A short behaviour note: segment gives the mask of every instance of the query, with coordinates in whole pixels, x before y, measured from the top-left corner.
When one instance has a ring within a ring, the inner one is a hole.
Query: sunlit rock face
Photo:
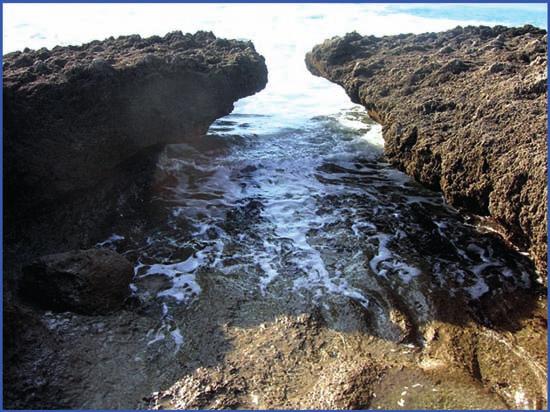
[[[40,234],[36,247],[45,251],[88,245],[101,234],[101,227],[113,216],[120,217],[122,205],[140,201],[158,152],[165,144],[183,142],[201,137],[214,120],[230,113],[236,100],[255,93],[266,86],[267,70],[263,57],[258,54],[251,42],[219,39],[209,32],[198,32],[194,35],[174,32],[161,37],[142,38],[136,35],[111,38],[82,45],[16,52],[4,56],[4,163],[6,214],[9,219],[8,235],[12,243],[22,241],[29,225]],[[33,241],[36,236],[30,236],[25,242]]]
[[[156,144],[124,162],[124,172],[109,186],[104,179],[88,192],[106,196],[90,203],[82,190],[73,199],[100,209],[111,208],[112,193],[135,193],[134,201],[110,210],[120,211],[95,247],[114,249],[134,266],[129,296],[122,307],[91,315],[75,308],[44,310],[23,285],[22,294],[32,299],[5,299],[5,400],[10,409],[148,409],[463,409],[546,408],[546,291],[538,284],[531,261],[507,245],[498,234],[473,224],[467,215],[447,206],[440,195],[393,168],[383,157],[382,126],[371,121],[362,107],[352,104],[341,87],[308,73],[302,57],[315,44],[353,24],[369,23],[368,32],[379,33],[383,24],[389,30],[407,31],[427,25],[404,22],[403,18],[360,14],[353,9],[294,6],[295,15],[277,5],[256,9],[253,19],[242,20],[243,10],[219,5],[219,13],[200,4],[194,12],[185,10],[185,27],[209,28],[232,38],[251,38],[270,66],[269,87],[251,98],[239,100],[233,113],[212,123],[206,136],[168,145],[159,152]],[[131,14],[102,16],[106,34],[135,23],[134,13],[149,23],[138,26],[153,33],[155,27],[178,27],[182,14],[166,12],[158,19],[156,4],[145,12],[132,7]],[[450,24],[431,20],[431,31]],[[54,261],[64,263],[72,254],[56,255]],[[85,30],[88,14],[80,29],[82,36],[93,32]],[[151,187],[147,198],[140,192],[138,187]]]
[[[352,33],[342,37],[335,37],[315,47],[306,57],[306,64],[313,74],[324,77],[344,87],[352,100],[365,106],[373,118],[383,125],[386,155],[391,163],[428,186],[442,190],[449,204],[479,215],[490,217],[513,243],[529,252],[541,273],[546,277],[547,151],[547,125],[546,62],[547,38],[546,31],[530,26],[515,28],[479,26],[454,29],[446,32],[377,37]]]

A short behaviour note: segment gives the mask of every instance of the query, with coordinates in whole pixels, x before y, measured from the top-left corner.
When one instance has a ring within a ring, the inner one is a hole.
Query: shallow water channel
[[[196,143],[168,146],[159,160],[153,200],[144,208],[146,224],[122,228],[100,245],[117,248],[135,263],[134,312],[147,321],[129,331],[120,319],[110,329],[130,335],[132,355],[127,356],[136,383],[121,404],[133,399],[146,407],[181,408],[507,408],[530,408],[543,406],[545,378],[543,362],[545,329],[530,323],[541,310],[537,277],[528,258],[508,246],[494,231],[484,228],[445,204],[440,194],[427,190],[387,164],[383,159],[381,129],[357,107],[282,127],[270,127],[270,116],[236,113],[213,123],[208,136]]]
[[[264,91],[238,102],[232,114],[215,122],[201,141],[167,147],[161,155],[155,175],[152,199],[145,199],[137,210],[124,211],[112,234],[96,246],[114,248],[134,263],[133,297],[122,311],[101,317],[47,312],[29,326],[31,353],[12,366],[12,375],[20,377],[11,404],[25,408],[86,409],[180,408],[305,409],[359,408],[382,409],[546,409],[547,349],[546,293],[528,257],[510,247],[488,226],[447,206],[439,193],[428,190],[384,162],[381,127],[370,120],[361,107],[353,105],[340,87],[311,75],[304,66],[304,54],[325,39],[351,31],[379,35],[442,30],[487,20],[486,24],[541,24],[545,10],[486,7],[428,8],[415,9],[381,5],[144,5],[104,9],[95,4],[83,10],[26,8],[4,20],[12,26],[4,40],[9,50],[88,41],[120,33],[162,34],[170,30],[213,30],[219,37],[251,39],[268,64],[269,81]]]

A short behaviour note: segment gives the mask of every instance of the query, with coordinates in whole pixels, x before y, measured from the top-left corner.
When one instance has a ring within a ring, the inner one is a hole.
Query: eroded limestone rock
[[[453,29],[442,33],[406,34],[382,37],[364,36],[354,33],[332,38],[317,46],[306,57],[307,68],[314,74],[328,79],[342,86],[354,102],[361,104],[367,109],[372,118],[383,125],[386,155],[391,163],[430,187],[440,189],[449,203],[474,214],[488,217],[496,222],[511,242],[530,253],[541,273],[546,276],[547,231],[546,226],[547,204],[547,131],[546,58],[547,42],[546,31],[530,26],[515,28],[479,26]]]

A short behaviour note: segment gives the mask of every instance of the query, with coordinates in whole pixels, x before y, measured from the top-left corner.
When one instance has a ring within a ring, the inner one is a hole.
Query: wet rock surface
[[[31,302],[39,304],[47,309],[52,309],[58,311],[72,311],[84,314],[95,314],[108,313],[121,308],[130,294],[129,286],[133,277],[133,265],[121,255],[109,249],[91,249],[82,251],[74,251],[41,257],[30,265],[23,268],[23,274],[20,284],[21,291]]]
[[[496,223],[513,244],[529,252],[541,273],[546,277],[547,235],[546,224],[547,200],[547,100],[546,90],[547,74],[547,32],[531,26],[516,28],[480,27],[459,27],[442,33],[406,34],[378,38],[351,33],[341,37],[335,37],[315,47],[306,57],[306,64],[313,74],[324,77],[342,86],[354,102],[362,104],[374,119],[383,125],[386,155],[391,163],[428,186],[441,190],[449,203],[466,211],[489,218]]]
[[[167,146],[158,159],[153,198],[141,210],[147,225],[129,225],[123,220],[113,227],[114,233],[97,246],[115,249],[133,264],[132,297],[120,310],[98,316],[25,307],[20,301],[4,306],[10,329],[4,329],[6,369],[5,404],[15,408],[219,408],[284,409],[369,408],[373,409],[448,408],[464,409],[544,408],[546,404],[546,292],[537,281],[532,261],[507,246],[501,237],[447,206],[441,197],[391,167],[381,156],[381,149],[364,140],[364,132],[381,129],[361,113],[349,113],[363,121],[360,130],[343,127],[332,117],[317,117],[306,124],[300,135],[284,132],[258,137],[252,134],[208,135],[196,143]]]
[[[136,207],[111,222],[108,233],[95,246],[116,250],[133,264],[131,297],[123,307],[109,314],[89,315],[32,308],[12,298],[3,308],[10,327],[4,330],[5,375],[4,398],[11,408],[89,408],[93,409],[174,408],[272,409],[341,408],[402,409],[418,408],[513,409],[546,407],[546,294],[529,259],[506,244],[502,237],[446,204],[440,194],[424,187],[386,163],[381,150],[381,127],[370,120],[361,107],[307,119],[292,128],[273,128],[271,117],[237,112],[214,123],[206,137],[168,146],[150,158],[154,174],[147,174],[152,195],[136,203]]]
[[[174,32],[162,37],[122,36],[75,46],[20,51],[3,55],[4,219],[4,303],[4,334],[5,376],[4,399],[11,408],[68,408],[76,405],[131,406],[139,400],[139,393],[150,393],[166,363],[157,362],[151,376],[142,371],[139,362],[132,372],[121,365],[129,362],[141,341],[134,342],[132,334],[143,332],[141,339],[158,324],[158,319],[140,315],[126,298],[134,267],[113,252],[90,250],[46,257],[27,269],[25,280],[21,286],[21,268],[43,255],[93,247],[110,236],[113,226],[118,225],[138,231],[155,226],[155,219],[146,219],[156,179],[158,157],[166,144],[193,141],[201,138],[213,121],[232,112],[234,101],[260,91],[267,83],[267,67],[251,42],[221,39],[208,32],[189,34]],[[129,383],[124,394],[119,387],[113,398],[106,398],[106,392],[112,391],[112,380]],[[88,398],[81,399],[99,380],[103,386]],[[119,344],[113,353],[108,348],[115,336]],[[31,299],[20,301],[17,290]],[[102,245],[110,248],[114,240],[107,240]]]
[[[156,320],[131,310],[123,310],[100,316],[82,315],[70,312],[61,313],[32,309],[14,300],[4,305],[4,376],[8,378],[4,385],[4,406],[13,409],[96,409],[101,405],[114,409],[129,409],[139,402],[144,393],[153,392],[164,379],[170,379],[170,367],[173,363],[173,347],[163,354],[144,350],[147,346],[147,331],[155,327]]]
[[[80,45],[9,53],[3,59],[5,215],[7,222],[7,239],[12,246],[22,243],[18,257],[32,249],[39,254],[92,246],[104,233],[105,226],[129,212],[124,209],[139,208],[146,196],[157,155],[165,144],[192,140],[202,136],[214,120],[230,113],[236,100],[260,91],[267,83],[267,70],[263,58],[255,50],[251,42],[221,39],[208,32],[189,34],[174,32],[162,37],[123,36]]]

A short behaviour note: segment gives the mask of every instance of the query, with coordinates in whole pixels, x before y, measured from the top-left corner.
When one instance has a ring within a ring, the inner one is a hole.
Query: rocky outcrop
[[[57,395],[60,391],[58,387],[52,390],[50,383],[63,373],[56,358],[58,343],[53,335],[41,321],[36,311],[20,305],[9,297],[5,296],[3,302],[3,373],[6,378],[3,393],[5,409],[60,409],[69,405],[59,405],[57,396],[51,396],[52,392]],[[32,376],[26,371],[32,371]]]
[[[14,408],[65,408],[75,404],[79,393],[93,393],[93,385],[106,383],[103,366],[113,367],[108,376],[120,373],[124,388],[116,391],[116,399],[124,389],[136,394],[135,386],[145,385],[141,392],[148,393],[155,380],[142,370],[134,358],[143,347],[142,337],[158,325],[158,320],[129,311],[133,301],[128,299],[133,267],[125,258],[109,250],[88,249],[111,235],[117,226],[139,230],[149,218],[150,200],[156,190],[159,155],[167,144],[187,142],[201,138],[215,119],[231,113],[235,100],[259,92],[267,83],[267,67],[251,42],[219,39],[211,33],[184,34],[175,32],[162,37],[123,36],[81,45],[10,53],[3,58],[4,240],[4,366],[6,404]],[[119,339],[104,331],[118,331],[122,326],[124,338]],[[101,358],[97,376],[89,368]],[[155,357],[160,376],[167,369]],[[132,364],[136,368],[128,374],[121,364]],[[139,329],[140,338],[127,339]],[[118,347],[117,343],[133,345],[131,349]],[[90,339],[90,327],[97,331]],[[87,249],[63,253],[73,249]]]
[[[16,52],[5,55],[3,64],[4,122],[4,193],[7,228],[5,242],[12,244],[22,243],[24,249],[34,249],[39,254],[75,248],[88,247],[105,234],[102,229],[123,214],[122,205],[141,201],[158,153],[165,144],[185,142],[202,136],[214,120],[230,113],[236,100],[255,93],[266,86],[267,70],[263,57],[256,52],[251,42],[218,39],[212,33],[198,32],[193,35],[174,32],[161,37],[142,38],[136,35],[111,38],[82,45]]]
[[[129,286],[133,276],[133,265],[121,255],[109,249],[91,249],[80,251],[74,251],[45,256],[23,268],[23,275],[21,283],[21,293],[45,308],[60,311],[72,311],[83,314],[97,314],[108,313],[121,308],[130,293]]]
[[[546,225],[547,207],[547,93],[547,32],[530,26],[515,28],[479,26],[454,29],[443,33],[407,34],[377,38],[353,33],[327,40],[306,55],[306,64],[310,71],[342,86],[354,102],[364,105],[372,118],[383,125],[386,155],[390,162],[424,184],[441,190],[450,204],[477,215],[489,217],[504,233],[511,242],[530,253],[541,273],[546,275],[547,231]]]

